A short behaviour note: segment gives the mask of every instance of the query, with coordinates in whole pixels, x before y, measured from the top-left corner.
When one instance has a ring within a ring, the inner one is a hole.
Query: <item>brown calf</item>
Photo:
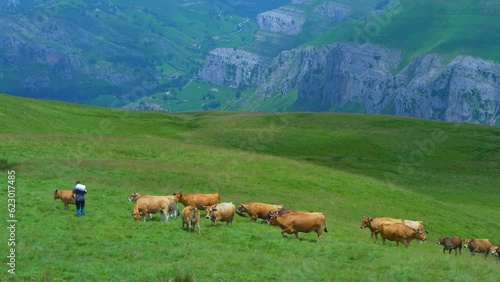
[[[469,249],[471,253],[471,256],[474,256],[476,252],[477,253],[484,253],[484,258],[486,259],[490,252],[490,249],[492,245],[489,239],[472,239],[466,238],[464,242],[464,247]]]
[[[442,245],[443,247],[443,254],[444,254],[446,250],[449,250],[449,255],[453,249],[454,251],[455,249],[455,255],[457,255],[457,248],[460,253],[461,256],[462,241],[461,237],[448,237],[440,236],[439,235],[437,244]]]
[[[182,222],[183,220],[181,228],[184,228],[184,225],[186,225],[189,233],[190,231],[191,233],[191,229],[195,230],[195,228],[197,228],[199,233],[200,233],[200,214],[199,210],[195,207],[191,206],[186,206],[181,212]]]
[[[75,200],[76,199],[72,198],[72,190],[64,190],[56,189],[54,192],[54,199],[61,199],[61,200],[64,204],[65,209],[69,209],[69,204],[75,204]]]

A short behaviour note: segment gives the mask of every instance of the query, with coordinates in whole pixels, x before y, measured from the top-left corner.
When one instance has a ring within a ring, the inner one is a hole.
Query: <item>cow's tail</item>
[[[325,222],[324,227],[324,232],[328,232],[327,227]]]

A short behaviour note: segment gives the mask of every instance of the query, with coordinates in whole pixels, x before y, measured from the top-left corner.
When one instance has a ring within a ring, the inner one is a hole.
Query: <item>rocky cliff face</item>
[[[399,51],[366,44],[361,46],[349,42],[319,47],[310,47],[283,52],[268,65],[263,60],[259,66],[252,66],[265,72],[256,80],[247,80],[245,85],[257,85],[256,95],[264,99],[274,95],[287,95],[294,89],[298,90],[297,106],[305,110],[316,111],[351,111],[392,114],[450,121],[463,121],[495,125],[500,114],[500,65],[477,58],[459,56],[447,63],[441,56],[434,54],[419,56],[412,61],[409,66],[401,70],[402,59]],[[215,83],[221,83],[223,77],[216,80],[206,79]],[[215,60],[206,66],[216,66]],[[232,72],[238,73],[238,68]]]
[[[269,58],[244,51],[227,48],[219,48],[211,51],[207,57],[204,65],[198,77],[202,80],[218,84],[234,87],[240,87],[255,86],[263,80],[263,75],[266,67],[270,62]]]

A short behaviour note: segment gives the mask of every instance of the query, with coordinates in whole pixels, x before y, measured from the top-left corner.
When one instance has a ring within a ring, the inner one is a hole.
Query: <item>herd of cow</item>
[[[372,218],[364,217],[360,228],[369,228],[371,232],[371,237],[375,236],[375,240],[377,239],[377,235],[380,234],[382,238],[382,243],[385,244],[385,239],[395,241],[398,247],[400,241],[407,247],[409,242],[414,239],[420,240],[421,242],[426,240],[426,236],[423,232],[428,233],[425,229],[422,221],[417,221],[402,219],[397,219],[385,217]],[[437,244],[442,245],[443,247],[443,255],[448,249],[449,255],[453,249],[457,256],[457,249],[461,256],[462,245],[470,250],[472,257],[477,253],[482,253],[486,259],[490,252],[491,252],[494,258],[498,259],[500,255],[500,245],[494,245],[487,239],[471,239],[467,238],[463,241],[461,237],[449,237],[439,236]]]
[[[243,204],[238,204],[237,208],[231,203],[220,203],[219,193],[207,194],[177,192],[168,196],[152,196],[133,192],[128,201],[135,202],[132,214],[137,222],[142,216],[145,221],[158,211],[161,215],[161,221],[168,221],[171,216],[178,217],[178,203],[181,203],[184,207],[180,214],[182,221],[182,228],[186,227],[189,232],[194,231],[200,232],[200,210],[205,210],[207,218],[211,219],[214,226],[219,222],[226,222],[228,226],[232,224],[235,213],[244,217],[248,214],[251,221],[255,221],[259,218],[265,220],[271,225],[280,227],[282,237],[285,233],[294,235],[299,238],[298,232],[308,233],[313,231],[317,233],[317,242],[321,239],[323,231],[327,233],[326,219],[323,213],[291,210],[285,209],[283,205],[277,205],[254,202]],[[372,238],[381,235],[383,245],[386,240],[395,241],[398,247],[401,241],[406,247],[414,239],[425,241],[427,232],[422,221],[418,221],[383,217],[374,218],[364,217],[360,228],[369,228]],[[498,259],[500,252],[500,246],[493,246],[488,239],[467,239],[463,242],[461,237],[444,237],[440,236],[437,243],[443,246],[443,253],[454,250],[457,256],[457,249],[461,253],[462,243],[465,248],[470,249],[472,257],[477,253],[483,253],[486,258],[490,252]],[[72,190],[54,190],[54,199],[61,199],[67,209],[69,204],[74,204],[74,200],[71,196]]]

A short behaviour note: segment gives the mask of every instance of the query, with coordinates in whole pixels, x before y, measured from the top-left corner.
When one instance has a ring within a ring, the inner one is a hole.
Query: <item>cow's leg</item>
[[[282,237],[287,237],[284,235],[285,233],[292,234],[293,232],[293,231],[287,228],[285,230],[284,228],[281,232]]]
[[[317,232],[317,242],[319,242],[322,236],[322,233],[320,229],[320,232]]]

